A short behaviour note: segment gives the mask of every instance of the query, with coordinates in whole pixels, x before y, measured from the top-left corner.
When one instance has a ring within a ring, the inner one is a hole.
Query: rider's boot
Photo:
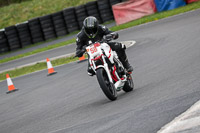
[[[88,70],[86,71],[88,71],[88,75],[91,76],[95,75],[95,73],[90,66],[89,68],[88,66]]]
[[[119,58],[123,65],[127,71],[128,72],[132,72],[133,70],[133,68],[130,64],[126,55],[125,51],[126,50],[122,51],[121,50]]]
[[[121,61],[123,65],[127,71],[128,72],[132,72],[133,70],[133,68],[128,61],[128,59],[126,60]]]
[[[95,73],[91,67],[89,63],[89,60],[88,63],[88,67],[87,72],[88,70],[88,75],[91,76],[95,75]]]

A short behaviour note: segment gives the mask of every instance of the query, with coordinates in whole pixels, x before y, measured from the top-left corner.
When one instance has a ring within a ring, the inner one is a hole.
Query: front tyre
[[[133,80],[131,75],[127,75],[127,81],[126,81],[124,86],[123,89],[125,92],[129,92],[133,90],[134,89],[134,85]]]
[[[109,100],[110,99],[112,101],[116,100],[117,98],[117,93],[115,87],[113,83],[110,83],[108,76],[106,72],[103,68],[99,68],[96,72],[97,79],[102,90]]]

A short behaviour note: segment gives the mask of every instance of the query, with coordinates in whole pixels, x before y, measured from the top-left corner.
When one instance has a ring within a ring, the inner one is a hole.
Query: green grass
[[[196,2],[183,7],[182,7],[169,11],[162,12],[158,13],[148,16],[142,18],[125,24],[117,26],[112,27],[111,30],[116,31],[123,29],[124,29],[135,26],[141,24],[154,21],[171,16],[185,12],[193,10],[200,8],[200,2]],[[35,65],[27,67],[14,70],[2,73],[0,73],[0,80],[5,80],[5,74],[8,73],[12,76],[10,77],[15,77],[26,74],[36,71],[40,70],[45,69],[46,65],[46,63],[40,63]],[[16,58],[19,58],[24,57],[28,55],[29,55],[43,51],[57,47],[63,46],[67,44],[75,42],[75,39],[74,39],[67,41],[52,45],[45,48],[34,50],[36,51],[29,52],[23,55],[18,55],[21,56]],[[55,65],[55,66],[68,63],[74,61],[78,59],[79,58],[74,58],[70,57],[68,58],[63,58],[52,61],[53,66]],[[56,61],[60,62],[54,64],[53,62],[58,62]],[[9,60],[8,58],[7,60]]]
[[[65,8],[72,6],[75,6],[87,3],[89,1],[95,1],[93,0],[30,0],[32,1],[27,1],[20,3],[12,4],[8,6],[1,7],[0,10],[0,29],[3,28],[23,22],[35,17],[37,17],[60,11]]]
[[[27,0],[0,0],[0,7],[7,6],[14,3],[20,3],[25,1],[29,1]]]
[[[42,70],[46,69],[47,71],[47,64],[46,62],[42,62],[31,66],[27,66],[22,68],[17,69],[8,71],[6,72],[1,73],[0,76],[0,81],[5,80],[6,78],[6,74],[9,74],[11,78],[17,77],[23,75],[27,74],[41,70]],[[55,66],[56,66],[69,63],[75,61],[79,60],[77,59],[79,58],[67,57],[66,58],[62,58],[51,61],[52,65]]]

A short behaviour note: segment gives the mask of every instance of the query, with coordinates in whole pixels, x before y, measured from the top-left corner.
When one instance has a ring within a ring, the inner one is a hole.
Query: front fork
[[[104,63],[104,68],[107,73],[108,77],[110,82],[113,83],[113,81],[109,68],[107,63],[106,62],[105,58],[104,57],[102,58]]]
[[[105,58],[106,57],[102,56],[102,59],[104,63],[103,65],[100,65],[96,67],[95,63],[93,62],[92,62],[94,69],[97,69],[101,67],[104,68],[104,69],[106,72],[110,83],[114,83],[116,90],[118,91],[122,90],[120,89],[123,88],[124,85],[127,80],[127,77],[125,73],[123,76],[123,78],[120,78],[116,70],[114,73],[116,77],[116,79],[115,84],[112,77],[112,74],[110,73],[112,73],[109,68]],[[112,69],[114,70],[114,65]]]
[[[123,87],[126,81],[127,81],[127,77],[125,73],[122,78],[120,78],[116,70],[116,67],[114,66],[111,68],[116,71],[114,71],[112,75],[111,73],[112,73],[109,69],[108,65],[105,60],[105,58],[103,58],[103,60],[105,63],[104,64],[104,68],[107,73],[108,77],[110,82],[113,83],[113,78],[111,77],[115,75],[115,83],[114,84],[117,91],[120,91]]]

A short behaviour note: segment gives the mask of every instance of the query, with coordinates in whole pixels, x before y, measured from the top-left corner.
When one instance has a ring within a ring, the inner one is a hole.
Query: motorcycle
[[[121,62],[120,61],[116,52],[112,50],[110,46],[107,43],[112,40],[110,37],[106,37],[103,40],[93,43],[90,41],[89,40],[89,45],[84,47],[85,50],[88,55],[88,59],[91,67],[95,73],[99,84],[102,90],[109,100],[113,101],[117,99],[117,92],[121,91],[122,90],[126,92],[130,92],[131,91],[134,89],[134,85],[131,73],[128,73]]]

